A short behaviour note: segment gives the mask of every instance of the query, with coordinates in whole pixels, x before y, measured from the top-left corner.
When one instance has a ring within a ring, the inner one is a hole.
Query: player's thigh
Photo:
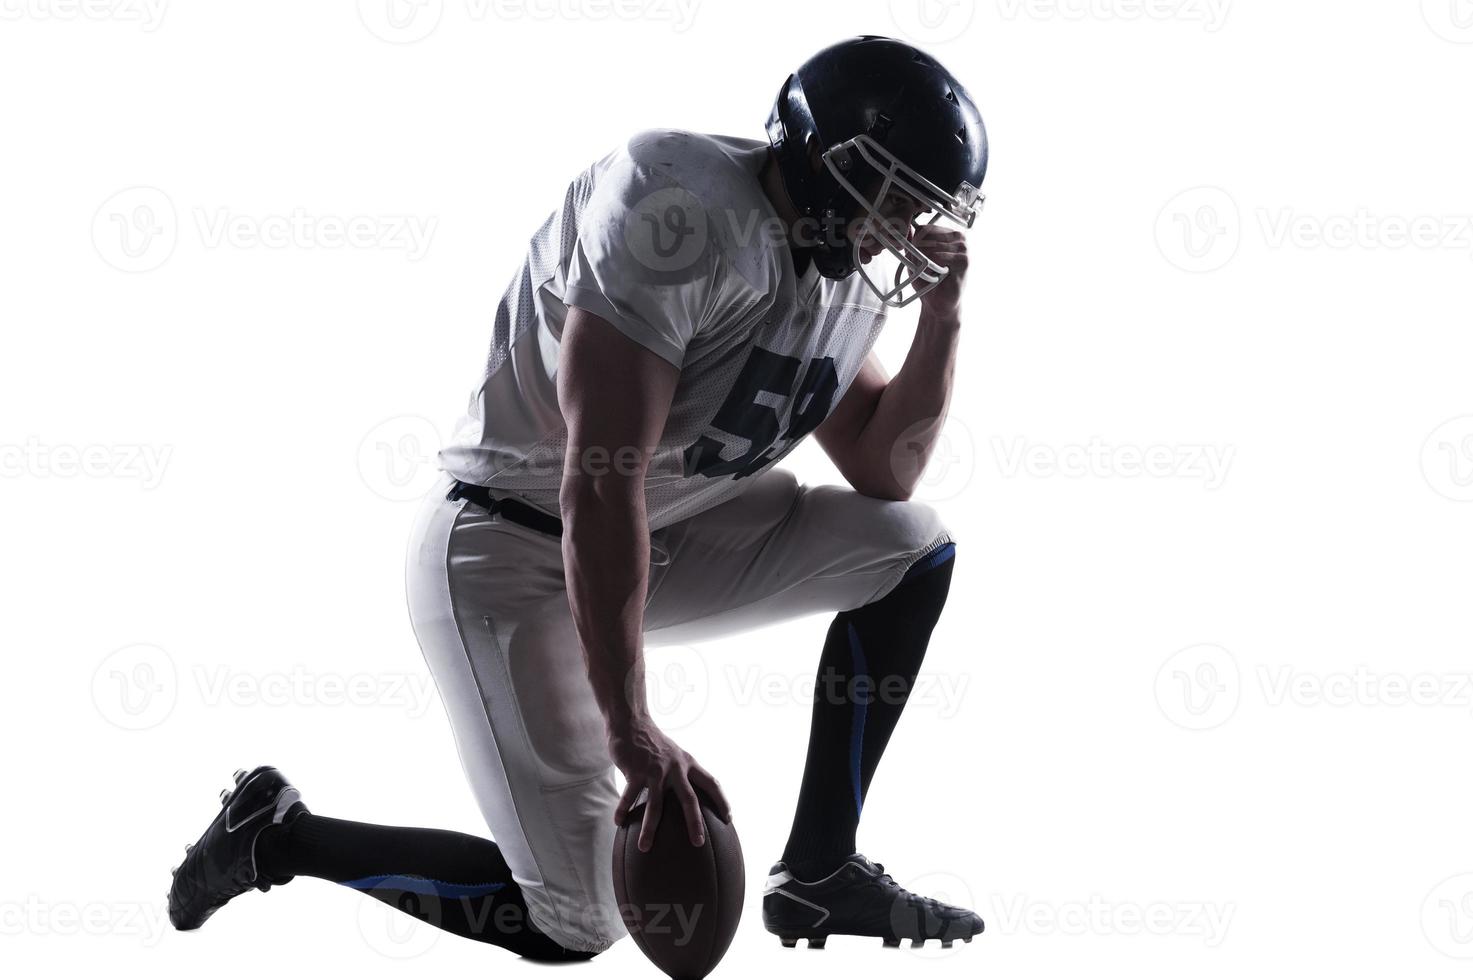
[[[465,502],[429,505],[413,535],[408,572],[410,608],[414,628],[448,712],[462,764],[484,816],[530,906],[537,926],[570,949],[604,949],[622,934],[608,869],[613,834],[612,813],[617,797],[601,716],[592,694],[562,587],[560,549],[557,540],[502,522]]]
[[[650,598],[645,621],[650,643],[680,642],[752,628],[796,616],[852,609],[874,602],[890,591],[916,561],[953,541],[938,513],[924,502],[879,500],[836,486],[802,486],[787,471],[768,470],[746,494],[664,531],[671,559]]]

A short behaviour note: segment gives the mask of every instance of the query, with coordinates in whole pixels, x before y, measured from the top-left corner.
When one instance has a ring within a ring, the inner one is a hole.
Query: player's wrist
[[[626,705],[605,712],[606,729],[610,741],[628,743],[637,741],[655,727],[647,708],[641,705]]]
[[[942,309],[928,308],[923,300],[919,325],[923,329],[940,332],[954,333],[960,331],[961,321],[960,304],[954,304]]]

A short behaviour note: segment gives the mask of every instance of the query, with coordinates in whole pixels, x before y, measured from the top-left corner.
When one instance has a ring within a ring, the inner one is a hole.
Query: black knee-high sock
[[[506,948],[524,957],[541,960],[579,960],[595,954],[566,949],[532,926],[523,896],[495,842],[450,831],[370,825],[304,813],[284,824],[266,829],[257,841],[257,870],[274,881],[298,875],[321,878],[351,887],[446,931]]]
[[[855,835],[868,786],[913,686],[934,627],[945,604],[954,564],[954,545],[946,544],[916,562],[897,587],[875,603],[837,615],[830,627],[820,662],[806,763],[794,822],[782,859],[800,880],[817,880],[837,868],[855,849]]]

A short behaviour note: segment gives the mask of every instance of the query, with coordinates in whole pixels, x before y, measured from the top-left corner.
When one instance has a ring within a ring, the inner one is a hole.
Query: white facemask
[[[940,188],[900,160],[868,135],[861,135],[824,151],[822,158],[830,173],[864,210],[867,218],[852,244],[854,266],[869,287],[885,306],[902,307],[932,291],[950,271],[929,258],[885,218],[879,208],[891,193],[902,192],[935,212],[926,224],[933,224],[943,216],[964,228],[971,228],[986,198],[978,189],[965,182],[953,193]],[[872,279],[864,267],[861,247],[870,235],[898,262],[893,285],[887,290]],[[854,171],[856,156],[880,173],[883,179],[873,199],[867,198],[845,174]]]

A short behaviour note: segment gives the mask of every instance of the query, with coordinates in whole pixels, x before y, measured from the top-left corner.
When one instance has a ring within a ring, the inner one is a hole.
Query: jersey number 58
[[[784,453],[792,444],[812,432],[829,414],[839,384],[833,357],[810,358],[799,383],[800,359],[754,346],[726,399],[710,423],[713,428],[749,442],[747,451],[727,460],[720,455],[726,446],[716,439],[703,435],[683,452],[685,476],[731,477],[738,479],[756,474]],[[791,414],[784,429],[776,409],[763,401],[791,401]]]

